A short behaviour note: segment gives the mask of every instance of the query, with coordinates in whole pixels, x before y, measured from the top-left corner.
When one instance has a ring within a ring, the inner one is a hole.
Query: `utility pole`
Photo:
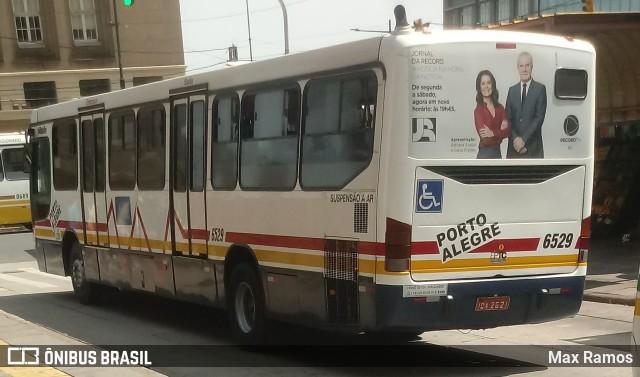
[[[114,24],[116,36],[116,42],[117,56],[119,71],[120,90],[125,88],[125,80],[124,80],[122,63],[121,54],[120,42],[119,33],[119,24],[118,20],[116,0],[112,0],[113,5],[114,17]]]
[[[289,47],[288,26],[288,21],[287,12],[283,0],[278,0],[282,9],[283,14],[284,34],[285,51],[285,55],[289,53]]]
[[[250,55],[250,59],[251,63],[253,61],[252,56],[252,52],[251,35],[250,20],[249,11],[248,0],[245,0],[246,2],[247,15],[248,31],[249,41]]]

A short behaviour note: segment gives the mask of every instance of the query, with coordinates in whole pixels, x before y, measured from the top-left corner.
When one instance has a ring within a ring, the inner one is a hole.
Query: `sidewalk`
[[[44,345],[69,346],[85,346],[86,344],[67,335],[25,320],[6,312],[0,310],[0,346],[23,345],[39,344]],[[78,377],[110,377],[116,375],[120,377],[160,377],[164,375],[141,366],[123,367],[89,367],[85,366],[71,367],[58,367],[40,366],[34,367],[4,366],[0,365],[0,377],[67,377],[71,376]],[[6,355],[0,355],[0,359],[6,360]]]
[[[640,262],[640,240],[623,243],[619,237],[609,239],[592,239],[590,243],[584,300],[634,306],[635,302]]]

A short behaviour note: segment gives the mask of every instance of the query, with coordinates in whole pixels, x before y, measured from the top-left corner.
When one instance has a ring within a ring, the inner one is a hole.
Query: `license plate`
[[[476,304],[475,311],[483,311],[502,310],[506,310],[509,308],[510,300],[510,296],[497,296],[495,297],[481,297],[477,298]]]

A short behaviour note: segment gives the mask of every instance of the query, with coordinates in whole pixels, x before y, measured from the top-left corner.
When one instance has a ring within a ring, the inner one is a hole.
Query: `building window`
[[[164,80],[162,76],[145,76],[143,77],[133,77],[133,86],[137,86]]]
[[[475,22],[474,23],[473,16],[473,6],[467,6],[462,9],[460,13],[460,26],[473,26]]]
[[[25,98],[28,108],[34,109],[39,107],[57,103],[57,96],[55,82],[53,81],[48,81],[46,82],[27,82],[23,84]]]
[[[518,16],[528,16],[531,10],[529,6],[529,0],[518,0],[517,3],[517,12]]]
[[[43,35],[38,0],[12,0],[13,10],[15,22],[16,33],[19,47],[40,46],[43,44]]]
[[[487,25],[491,23],[492,22],[491,11],[491,4],[488,0],[484,2],[480,3],[480,11],[479,9],[480,17],[480,24],[483,25]]]
[[[94,44],[98,42],[98,33],[96,17],[96,12],[93,0],[69,0],[70,7],[71,25],[74,43],[77,45],[90,44]]]
[[[111,90],[110,83],[109,79],[97,79],[93,80],[79,80],[80,95],[84,97],[85,96],[89,96],[108,92]]]
[[[512,19],[512,15],[511,6],[512,0],[499,0],[498,7],[498,22],[502,22],[509,21]]]

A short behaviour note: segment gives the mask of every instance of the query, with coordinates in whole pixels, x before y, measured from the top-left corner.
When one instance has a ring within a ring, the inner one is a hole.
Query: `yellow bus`
[[[29,194],[29,174],[24,171],[24,150],[26,143],[25,133],[13,132],[15,133],[0,133],[0,231],[22,230],[26,227],[31,228],[31,218]]]

